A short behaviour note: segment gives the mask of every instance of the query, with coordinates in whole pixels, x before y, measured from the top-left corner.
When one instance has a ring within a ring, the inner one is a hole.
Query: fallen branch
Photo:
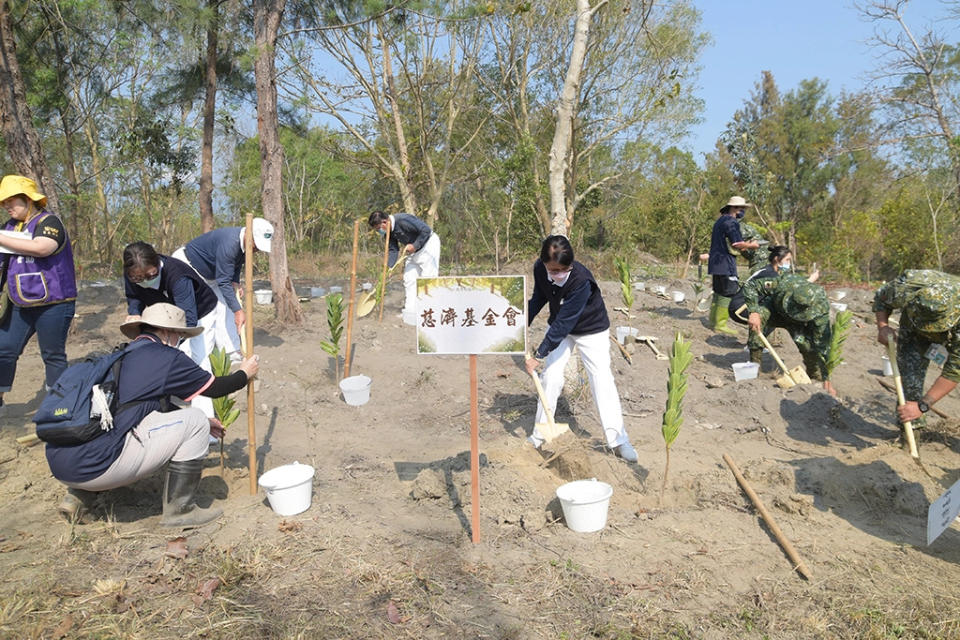
[[[630,355],[623,345],[613,336],[610,336],[610,340],[616,344],[624,357],[628,362],[628,363],[632,364],[632,359]]]
[[[728,454],[724,454],[723,458],[735,476],[740,485],[747,494],[764,521],[788,556],[794,567],[806,580],[812,580],[811,573],[789,540],[787,539],[752,488],[744,477],[735,463]]]

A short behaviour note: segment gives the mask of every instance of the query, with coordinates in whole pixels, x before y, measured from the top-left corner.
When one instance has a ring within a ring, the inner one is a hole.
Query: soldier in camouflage
[[[756,243],[759,248],[747,248],[740,250],[735,249],[731,246],[728,247],[731,255],[744,257],[748,262],[749,273],[753,275],[767,266],[763,250],[764,246],[768,244],[759,229],[747,222],[742,217],[738,219],[740,226],[741,235],[745,243]]]
[[[902,422],[917,420],[960,382],[960,277],[933,270],[907,270],[897,278],[883,285],[875,294],[873,307],[878,327],[878,342],[886,345],[891,337],[897,341],[897,361],[902,379],[906,403],[898,408],[898,416]],[[941,373],[927,392],[922,393],[928,362],[925,354],[932,344],[939,344],[946,348],[948,355]],[[889,316],[896,309],[901,309],[899,333],[888,325]]]
[[[779,327],[788,331],[802,356],[807,374],[813,380],[821,380],[825,390],[834,396],[836,391],[827,377],[826,365],[832,334],[829,313],[829,303],[824,289],[798,274],[792,273],[792,256],[785,246],[770,247],[770,265],[752,275],[742,289],[747,322],[751,330],[748,340],[751,361],[760,363],[763,347],[759,335],[760,330],[766,335]]]

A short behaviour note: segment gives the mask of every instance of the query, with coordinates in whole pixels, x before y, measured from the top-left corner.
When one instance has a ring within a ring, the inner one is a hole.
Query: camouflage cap
[[[905,307],[903,312],[918,331],[929,333],[939,333],[949,330],[960,322],[960,286],[947,280],[920,288]]]
[[[829,314],[829,302],[825,290],[821,287],[810,282],[805,278],[797,274],[787,274],[782,277],[777,287],[776,301],[778,310],[796,322],[808,322],[816,318]]]

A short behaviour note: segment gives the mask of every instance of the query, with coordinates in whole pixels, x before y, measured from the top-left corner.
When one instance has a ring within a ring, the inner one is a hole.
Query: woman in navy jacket
[[[539,258],[533,267],[534,287],[528,306],[528,325],[545,305],[549,305],[548,331],[531,358],[526,359],[526,369],[532,376],[542,361],[545,369],[541,377],[547,401],[553,413],[564,382],[564,369],[574,347],[578,348],[587,373],[608,446],[619,456],[630,462],[637,462],[637,454],[630,443],[624,427],[620,400],[612,372],[609,345],[609,320],[599,287],[591,273],[584,265],[575,261],[571,245],[565,236],[554,235],[544,239]],[[542,445],[543,439],[535,428],[528,439],[537,449]],[[542,404],[538,403],[536,422],[545,422],[546,416]]]

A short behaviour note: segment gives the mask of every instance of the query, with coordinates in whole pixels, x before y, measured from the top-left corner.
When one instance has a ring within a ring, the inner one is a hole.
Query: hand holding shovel
[[[898,402],[898,406],[904,405],[906,401],[903,389],[902,381],[897,361],[896,346],[892,340],[887,340],[888,355],[892,370],[895,384]],[[910,454],[914,459],[919,461],[919,455],[914,435],[911,421],[903,421],[903,427]]]
[[[530,371],[530,367],[528,364],[527,368],[532,378],[541,404],[547,419],[547,423],[536,423],[535,429],[543,438],[545,442],[549,442],[569,430],[569,425],[566,423],[556,423],[548,404],[546,398],[539,376],[536,371]],[[532,358],[528,358],[528,363],[531,359]]]
[[[784,389],[792,387],[798,384],[809,384],[811,381],[805,370],[802,366],[797,366],[792,369],[788,369],[782,360],[764,335],[760,330],[757,334],[764,346],[770,353],[779,367],[783,371],[784,375],[777,379],[777,385]]]

